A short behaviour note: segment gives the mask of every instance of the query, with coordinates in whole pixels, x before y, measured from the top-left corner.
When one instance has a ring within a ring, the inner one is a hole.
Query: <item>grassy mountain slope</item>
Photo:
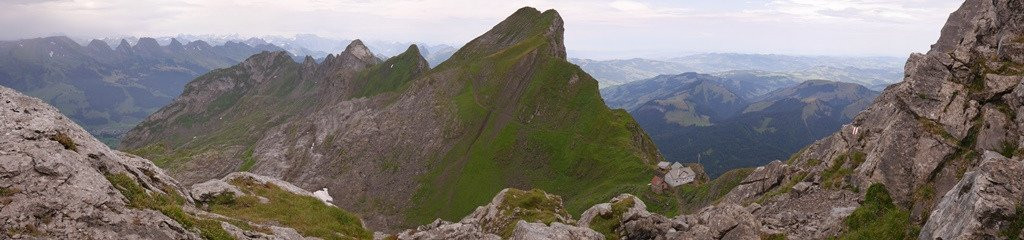
[[[564,196],[569,210],[577,214],[594,204],[624,192],[633,192],[652,202],[670,202],[670,198],[651,196],[646,184],[652,174],[652,164],[662,159],[651,141],[625,111],[607,109],[599,94],[596,80],[565,59],[562,21],[557,12],[523,8],[459,50],[447,61],[430,70],[415,46],[404,53],[381,62],[358,40],[338,56],[329,56],[322,64],[311,61],[296,63],[279,53],[264,53],[231,68],[215,71],[193,81],[179,100],[153,115],[126,137],[127,148],[157,161],[184,182],[196,182],[240,170],[278,177],[308,189],[328,188],[340,206],[360,213],[374,229],[395,229],[429,222],[438,217],[454,220],[465,215],[505,187],[538,188]],[[675,211],[675,204],[666,204],[665,211]]]
[[[619,192],[630,192],[630,187],[641,186],[650,178],[650,170],[644,165],[658,158],[653,149],[640,149],[634,142],[635,136],[643,136],[643,132],[637,132],[632,119],[622,111],[614,112],[606,107],[598,94],[596,81],[577,67],[567,62],[559,52],[562,48],[550,39],[552,32],[544,26],[561,26],[556,12],[537,12],[522,10],[505,21],[516,25],[506,27],[532,27],[532,29],[508,29],[501,25],[474,41],[439,68],[459,68],[465,85],[454,101],[458,107],[459,121],[477,132],[464,135],[427,176],[424,188],[417,196],[423,199],[423,208],[413,216],[441,214],[449,218],[460,217],[491,197],[487,193],[496,192],[508,185],[529,186],[566,196],[569,210],[578,212]],[[507,48],[489,52],[482,42],[490,40],[487,36],[494,33],[501,34],[500,42],[516,37],[523,38]]]

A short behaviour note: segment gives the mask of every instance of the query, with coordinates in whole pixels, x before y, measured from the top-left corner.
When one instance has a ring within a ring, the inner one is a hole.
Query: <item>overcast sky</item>
[[[366,0],[3,0],[0,4],[0,39],[7,40],[55,35],[89,38],[119,36],[171,36],[181,34],[239,34],[244,36],[289,35],[305,33],[341,38],[355,38],[409,42],[445,43],[458,46],[484,32],[520,7],[532,6],[542,10],[556,8],[565,20],[567,47],[572,55],[594,58],[665,57],[686,53],[710,52],[771,53],[808,55],[905,56],[912,52],[923,52],[937,39],[939,30],[946,19],[964,0],[653,0],[533,0],[511,1],[469,0],[400,0],[388,1]]]

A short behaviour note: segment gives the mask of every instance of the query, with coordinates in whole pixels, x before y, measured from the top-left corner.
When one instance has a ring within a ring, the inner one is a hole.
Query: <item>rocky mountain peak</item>
[[[500,50],[520,44],[528,44],[542,49],[546,53],[564,59],[566,58],[564,42],[564,21],[556,10],[548,10],[543,13],[532,7],[525,7],[518,10],[487,32],[468,43],[461,49],[453,55],[452,59],[461,59],[476,56],[485,56]]]
[[[43,40],[51,42],[53,44],[64,46],[74,46],[76,47],[80,46],[79,44],[70,38],[66,36],[53,36],[49,37],[43,38]]]
[[[251,69],[257,69],[266,70],[273,69],[274,66],[281,63],[294,63],[294,60],[287,51],[264,51],[257,54],[251,56],[240,64]]]
[[[417,55],[421,55],[422,57],[421,49],[415,44],[411,44],[404,53],[414,53]]]
[[[323,65],[330,69],[349,72],[355,70],[363,69],[380,63],[383,61],[378,58],[364,45],[362,41],[357,39],[351,42],[342,53],[335,55],[328,55],[324,60]]]
[[[195,41],[190,42],[184,46],[186,47],[186,48],[198,50],[202,50],[211,48],[212,46],[208,43],[202,40],[197,40]]]
[[[358,39],[351,42],[341,54],[347,54],[353,56],[358,59],[362,60],[366,62],[370,62],[379,61],[369,49],[370,48],[366,47],[362,41]]]
[[[137,51],[145,51],[149,52],[158,51],[160,50],[160,46],[156,39],[147,37],[144,37],[139,39],[135,46],[133,46],[133,49]]]
[[[123,53],[131,53],[132,51],[131,45],[130,44],[127,40],[123,39],[122,39],[116,48],[117,51]]]
[[[304,59],[302,63],[304,65],[314,65],[316,64],[316,60],[311,56],[307,55]]]
[[[112,50],[109,45],[105,42],[97,39],[94,39],[86,46],[94,50],[103,51],[112,51]]]
[[[174,50],[179,50],[183,48],[183,44],[179,42],[176,38],[172,38],[169,44],[168,43],[168,48]]]

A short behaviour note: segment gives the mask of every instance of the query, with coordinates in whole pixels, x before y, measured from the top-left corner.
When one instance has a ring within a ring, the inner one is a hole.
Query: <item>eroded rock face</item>
[[[397,235],[397,239],[500,239],[504,238],[512,239],[603,239],[604,235],[586,227],[579,227],[563,207],[560,197],[537,190],[526,191],[515,189],[504,189],[495,196],[489,204],[477,208],[474,212],[455,223],[444,221],[439,219],[430,224],[413,229],[406,230]],[[549,224],[532,219],[537,216],[544,216],[545,220],[549,218],[554,220]],[[515,205],[522,202],[529,202],[530,206],[523,206]],[[388,236],[378,236],[378,238],[385,238]]]
[[[105,174],[125,174],[138,182],[148,191],[159,192],[170,191],[179,192],[176,182],[146,160],[111,150],[50,106],[37,99],[25,96],[5,87],[0,87],[0,147],[0,228],[0,238],[38,237],[43,238],[85,238],[106,239],[129,238],[170,239],[199,239],[198,235],[190,232],[173,220],[155,211],[129,208],[127,199],[105,178]]]
[[[733,203],[745,203],[751,201],[756,197],[761,195],[781,185],[787,176],[787,171],[791,168],[780,161],[776,160],[765,166],[759,167],[744,179],[741,184],[728,193],[723,199],[723,201]]]
[[[5,87],[0,87],[0,137],[0,230],[0,239],[40,238],[45,239],[202,239],[201,230],[184,226],[176,220],[133,199],[163,195],[180,197],[180,203],[174,203],[184,214],[205,219],[216,219],[226,233],[238,239],[303,239],[295,229],[247,223],[269,229],[269,233],[243,230],[223,220],[230,218],[198,210],[193,204],[225,192],[241,193],[238,189],[222,181],[199,184],[190,191],[183,189],[178,182],[148,160],[110,149],[50,106],[37,99],[25,96]],[[277,184],[296,193],[311,194],[283,181],[239,172],[228,177],[243,176]],[[140,193],[125,189],[127,185],[138,186]]]
[[[745,208],[735,204],[722,204],[705,208],[699,213],[695,215],[678,217],[688,228],[678,232],[670,234],[669,239],[760,239],[761,233],[761,223]]]
[[[639,199],[629,194],[623,194],[606,203],[598,204],[584,212],[579,223],[580,227],[590,227],[598,216],[606,216],[614,211],[612,206],[620,204],[629,199],[634,204],[627,206],[621,216],[611,216],[610,220],[618,221],[617,228],[612,230],[624,239],[760,239],[762,226],[759,220],[750,212],[751,208],[747,208],[734,204],[723,204],[706,207],[694,215],[682,215],[671,218],[646,211],[646,205]]]
[[[591,240],[598,240],[605,239],[603,235],[591,229],[587,228],[568,225],[558,222],[551,223],[550,226],[542,223],[532,223],[521,220],[519,220],[512,235],[509,239],[514,240],[555,240],[568,239]]]
[[[803,186],[802,190],[795,190],[777,197],[772,201],[768,201],[752,212],[761,223],[764,231],[769,234],[783,233],[792,239],[822,239],[840,234],[843,230],[843,220],[851,214],[853,210],[860,205],[858,201],[862,198],[861,194],[843,190],[838,191],[825,189],[807,182],[803,182],[794,186]]]
[[[1017,159],[1008,159],[994,152],[986,152],[984,161],[974,171],[966,173],[964,177],[949,191],[943,196],[942,200],[931,214],[927,222],[922,229],[919,239],[923,240],[942,239],[989,239],[1000,238],[999,232],[1008,225],[1005,219],[1012,219],[1024,196],[1024,163]]]
[[[421,226],[414,230],[407,230],[397,235],[397,239],[410,240],[421,240],[444,239],[467,240],[473,240],[477,239],[486,240],[499,240],[502,238],[497,235],[486,233],[477,222],[465,221],[453,223],[438,219],[428,225]]]
[[[986,151],[999,151],[1009,155],[1018,154],[1024,141],[1020,134],[1024,121],[1024,115],[1018,114],[1024,107],[1024,19],[1024,2],[1008,0],[969,0],[950,16],[940,38],[927,54],[912,54],[907,62],[905,80],[886,89],[869,108],[859,114],[838,132],[807,147],[785,164],[776,162],[758,169],[727,195],[720,204],[708,208],[695,216],[678,217],[688,228],[675,230],[681,232],[702,232],[692,238],[715,236],[712,226],[734,224],[716,216],[732,215],[732,219],[746,219],[732,204],[741,204],[747,207],[764,234],[783,234],[796,239],[820,239],[839,235],[845,231],[843,222],[859,205],[864,189],[875,183],[884,184],[896,204],[911,211],[911,224],[922,224],[924,219],[929,219],[920,239],[965,239],[990,238],[1009,221],[1009,216],[1021,202],[1019,162],[1010,160],[981,162],[985,159],[999,159]],[[664,219],[649,218],[652,223],[664,222]],[[706,211],[712,208],[723,208],[717,211]]]
[[[601,203],[593,206],[581,214],[580,220],[578,221],[578,225],[582,227],[589,227],[594,220],[598,217],[612,214],[612,205],[624,201],[632,202],[626,211],[634,213],[647,213],[645,203],[638,198],[630,194],[621,194],[607,203]]]

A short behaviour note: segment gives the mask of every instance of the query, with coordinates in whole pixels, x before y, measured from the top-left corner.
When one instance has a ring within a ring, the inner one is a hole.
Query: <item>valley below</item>
[[[558,11],[522,7],[460,47],[438,44],[331,39],[308,35],[227,40],[208,36],[183,43],[175,38],[124,38],[112,49],[104,39],[81,45],[66,36],[0,42],[0,168],[0,239],[929,239],[1024,239],[1024,117],[1016,113],[1024,110],[1024,2],[1012,0],[966,0],[949,18],[929,51],[910,55],[908,59],[757,54],[705,53],[663,59],[593,60],[568,56],[565,31],[572,28]]]

